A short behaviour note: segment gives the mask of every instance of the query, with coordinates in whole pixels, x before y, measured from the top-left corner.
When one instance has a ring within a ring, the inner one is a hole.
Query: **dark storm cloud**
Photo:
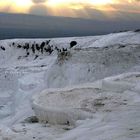
[[[97,20],[106,20],[107,17],[104,15],[104,13],[99,10],[95,9],[91,7],[86,6],[85,5],[84,10],[74,10],[77,16],[79,17],[83,17],[83,16],[87,18],[93,18]]]

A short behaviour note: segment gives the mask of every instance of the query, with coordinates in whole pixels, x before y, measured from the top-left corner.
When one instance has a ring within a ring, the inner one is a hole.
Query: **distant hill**
[[[101,21],[87,19],[73,18],[64,17],[42,16],[38,16],[22,14],[14,14],[0,13],[0,39],[17,38],[38,38],[59,37],[78,36],[97,35],[104,34],[116,31],[123,30],[130,30],[134,29],[139,28],[140,22],[140,21],[131,21],[126,20],[120,21],[121,20],[111,21]]]

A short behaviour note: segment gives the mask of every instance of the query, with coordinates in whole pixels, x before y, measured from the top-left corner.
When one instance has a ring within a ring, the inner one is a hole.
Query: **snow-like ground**
[[[6,50],[0,50],[0,139],[5,140],[23,140],[27,139],[46,140],[56,139],[65,140],[140,140],[140,123],[139,119],[140,115],[140,90],[139,86],[140,82],[139,74],[140,68],[140,33],[132,32],[126,32],[122,33],[112,34],[102,36],[88,37],[59,38],[51,39],[51,44],[60,48],[69,48],[69,43],[74,40],[78,43],[74,48],[70,49],[71,56],[66,60],[58,61],[57,53],[55,52],[49,55],[38,53],[39,58],[35,59],[35,55],[31,51],[29,56],[25,57],[27,51],[11,46],[12,42],[23,44],[27,42],[31,44],[35,42],[40,43],[43,41],[49,39],[24,39],[4,40],[0,41],[0,46],[4,46]],[[37,95],[44,89],[46,94],[54,94],[58,95],[49,101],[52,105],[51,101],[58,105],[61,101],[60,108],[67,106],[67,101],[62,102],[57,96],[64,92],[67,95],[72,95],[73,99],[72,100],[73,108],[80,105],[75,101],[76,93],[80,93],[81,96],[76,99],[81,101],[84,108],[92,113],[92,118],[76,121],[75,126],[73,127],[61,125],[34,123],[34,124],[23,121],[27,118],[35,115],[31,107],[31,100],[33,95]],[[125,76],[127,72],[129,72],[129,76]],[[120,74],[123,74],[121,76],[117,77],[115,76]],[[88,98],[84,98],[87,93]]]

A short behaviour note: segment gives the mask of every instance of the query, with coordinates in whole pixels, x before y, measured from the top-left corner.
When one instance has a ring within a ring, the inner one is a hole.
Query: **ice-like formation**
[[[80,92],[80,90],[70,90],[51,92],[47,92],[49,93],[44,92],[38,95],[34,96],[32,100],[32,104],[33,110],[34,110],[36,115],[39,119],[42,122],[54,124],[72,125],[76,125],[75,124],[77,120],[82,120],[93,117],[92,110],[89,109],[91,108],[90,106],[88,107],[85,105],[84,104],[86,100],[88,100],[98,93],[98,90],[93,89],[92,91],[83,88],[83,91],[86,91],[84,92]],[[87,91],[91,91],[89,92],[87,94]]]
[[[101,139],[110,140],[139,140],[140,136],[140,90],[140,46],[140,33],[130,32],[126,32],[122,33],[112,34],[102,36],[88,37],[58,38],[51,39],[50,44],[59,48],[65,48],[69,49],[69,43],[74,40],[79,43],[70,50],[71,56],[62,63],[58,63],[57,53],[52,53],[51,55],[43,54],[39,51],[34,54],[30,48],[29,53],[31,53],[27,56],[27,52],[23,48],[11,47],[12,43],[24,45],[25,43],[29,43],[30,47],[35,42],[39,44],[47,39],[22,39],[6,40],[0,41],[0,46],[6,47],[4,51],[0,49],[0,122],[5,128],[0,126],[0,138],[15,140],[26,140],[37,139],[44,140],[49,139],[71,140],[75,139],[80,140],[103,140]],[[40,121],[49,122],[48,124],[39,124],[41,123],[31,124],[27,123],[23,124],[24,119],[35,115],[36,114]],[[76,127],[70,131],[66,130],[68,126],[64,125],[50,125],[53,124],[59,124],[76,125]],[[32,102],[32,104],[35,114],[31,108],[30,101],[33,95],[35,97]],[[65,90],[55,89],[51,90],[48,88],[63,88],[67,88]],[[127,72],[139,72],[137,73],[128,73],[117,76],[116,75]],[[39,94],[43,89],[47,89],[44,93]],[[6,130],[6,126],[10,128],[11,132]],[[104,77],[116,76],[109,78]],[[77,87],[70,88],[75,85]]]
[[[135,73],[135,72],[133,73],[129,73],[123,74],[109,78],[111,77],[108,78],[105,78],[102,83],[102,88],[105,90],[110,90],[116,92],[124,92],[125,90],[129,90],[135,87],[135,91],[136,90],[140,91],[139,90],[138,86],[136,86],[136,82],[132,81],[134,82],[131,81],[133,77],[137,78],[137,81],[140,80],[140,73]],[[129,79],[131,76],[131,80]]]
[[[0,118],[2,118],[12,114],[15,112],[15,98],[18,87],[18,83],[17,78],[15,74],[4,69],[2,69],[0,73],[0,105],[2,109],[0,111]]]
[[[102,81],[102,85],[101,89],[89,87],[87,87],[79,89],[76,88],[71,90],[61,90],[50,92],[45,91],[38,95],[34,96],[32,101],[33,111],[34,109],[36,115],[39,119],[42,122],[56,124],[66,124],[75,125],[76,121],[78,120],[82,120],[88,118],[90,118],[94,115],[91,113],[94,113],[102,107],[105,109],[103,110],[109,110],[117,107],[121,105],[122,104],[127,104],[123,101],[126,100],[131,100],[132,93],[129,94],[129,92],[127,94],[122,92],[129,91],[130,91],[134,92],[136,86],[138,85],[136,84],[139,80],[140,83],[140,73],[126,73],[121,75],[103,79]],[[124,97],[120,97],[123,95],[121,94],[126,94],[125,100]],[[111,96],[114,94],[114,97]]]

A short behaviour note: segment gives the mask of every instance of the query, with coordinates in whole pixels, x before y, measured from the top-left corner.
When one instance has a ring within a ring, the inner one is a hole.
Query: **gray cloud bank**
[[[80,19],[60,17],[49,17],[51,16],[46,17],[29,15],[19,14],[9,14],[1,13],[0,16],[0,39],[15,38],[38,38],[59,37],[78,36],[97,35],[111,33],[111,32],[123,30],[133,30],[139,28],[140,22],[140,18],[137,18],[137,20],[131,20],[127,19],[121,20],[113,20],[115,21],[107,20],[106,21],[92,20]]]

